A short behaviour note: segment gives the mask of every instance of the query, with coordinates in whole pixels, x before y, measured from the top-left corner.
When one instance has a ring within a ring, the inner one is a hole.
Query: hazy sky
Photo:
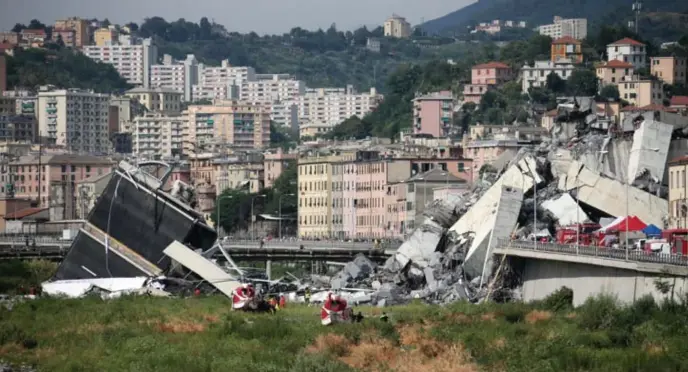
[[[107,18],[114,23],[124,23],[130,21],[141,22],[145,17],[160,16],[169,21],[181,18],[191,21],[197,22],[204,16],[226,26],[229,31],[267,33],[284,33],[297,26],[309,29],[326,28],[335,22],[339,30],[350,30],[363,26],[381,25],[387,17],[394,13],[404,16],[413,25],[420,23],[421,19],[429,20],[458,9],[476,0],[210,0],[0,0],[0,30],[8,30],[16,23],[27,23],[31,19],[35,18],[47,24],[51,24],[57,19],[70,16],[91,17],[102,19]]]

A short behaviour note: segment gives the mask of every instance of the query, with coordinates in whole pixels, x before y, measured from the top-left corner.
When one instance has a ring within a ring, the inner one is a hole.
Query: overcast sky
[[[428,20],[439,17],[473,2],[475,0],[113,0],[0,0],[0,30],[8,30],[16,23],[27,23],[34,18],[51,25],[56,19],[73,16],[103,19],[108,18],[112,23],[141,22],[145,17],[160,16],[169,21],[183,18],[197,23],[203,15],[223,25],[230,31],[246,32],[254,31],[260,34],[286,33],[293,27],[299,26],[307,29],[326,28],[335,22],[339,30],[350,30],[365,25],[370,26],[382,24],[387,17],[394,13],[404,16],[413,25],[420,23],[422,19]]]

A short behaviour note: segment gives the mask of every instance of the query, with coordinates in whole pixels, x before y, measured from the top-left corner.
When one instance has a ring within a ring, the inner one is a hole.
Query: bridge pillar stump
[[[268,281],[271,281],[271,260],[267,260],[266,263],[266,273]]]

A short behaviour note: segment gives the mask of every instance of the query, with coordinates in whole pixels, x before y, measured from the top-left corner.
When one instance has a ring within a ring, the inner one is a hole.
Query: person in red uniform
[[[284,295],[282,294],[280,294],[279,299],[279,305],[280,309],[284,309],[286,305],[286,299]]]

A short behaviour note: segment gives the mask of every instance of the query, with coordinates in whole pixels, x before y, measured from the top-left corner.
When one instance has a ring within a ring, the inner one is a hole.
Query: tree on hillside
[[[36,19],[32,19],[29,24],[28,27],[30,29],[41,29],[45,30],[46,29],[46,25]]]
[[[125,25],[130,29],[130,30],[132,33],[136,33],[139,29],[139,27],[137,23],[133,22],[130,22]]]
[[[369,122],[361,119],[356,116],[352,116],[336,126],[324,136],[326,138],[343,140],[347,140],[352,138],[357,139],[362,139],[371,135],[372,128]]]
[[[23,24],[19,23],[16,23],[12,29],[11,30],[11,31],[16,33],[20,32],[25,29],[27,28],[27,26]]]
[[[601,88],[599,96],[604,99],[608,100],[619,101],[620,99],[620,94],[617,86],[615,85],[605,85],[605,86]]]
[[[566,81],[562,79],[559,75],[552,71],[546,78],[546,87],[553,92],[557,93],[561,93],[565,92],[566,88]]]
[[[580,68],[573,71],[567,82],[567,90],[570,95],[579,96],[593,96],[597,94],[598,90],[598,81],[597,77],[593,71]]]

